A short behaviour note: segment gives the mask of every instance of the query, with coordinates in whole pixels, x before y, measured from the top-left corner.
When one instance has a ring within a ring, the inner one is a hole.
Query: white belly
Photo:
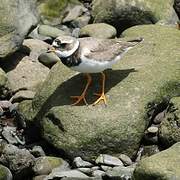
[[[115,62],[121,58],[121,56],[117,56],[114,60],[110,61],[96,61],[91,59],[90,61],[88,58],[84,57],[82,57],[82,62],[77,66],[71,67],[71,69],[82,73],[98,73],[104,71],[106,69],[110,69]]]

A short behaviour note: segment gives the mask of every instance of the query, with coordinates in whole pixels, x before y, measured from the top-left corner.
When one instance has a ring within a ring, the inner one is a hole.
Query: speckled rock
[[[180,155],[179,157],[180,149],[180,143],[177,143],[168,149],[151,156],[140,161],[136,168],[133,177],[134,175],[134,180],[141,180],[143,176],[143,180],[152,180],[150,179],[157,180],[161,179],[165,180],[180,179]]]
[[[113,38],[115,37],[117,33],[116,29],[112,26],[108,24],[104,23],[94,23],[96,24],[91,24],[87,25],[82,28],[81,27],[80,33],[80,37],[89,37],[87,36],[93,37],[107,39]]]
[[[168,1],[161,0],[157,2],[153,0],[136,0],[132,1],[118,0],[107,0],[105,3],[104,0],[94,0],[93,2],[92,11],[92,15],[96,23],[103,22],[105,22],[111,24],[116,27],[117,27],[118,31],[122,32],[125,29],[134,25],[141,24],[150,24],[158,22],[158,21],[162,23],[174,23],[177,21],[177,17],[173,8],[173,0],[166,0]]]
[[[143,119],[146,114],[146,107],[148,103],[154,100],[171,95],[172,97],[172,92],[178,92],[179,72],[177,68],[180,54],[179,47],[180,41],[178,38],[180,31],[169,27],[154,25],[146,25],[144,26],[134,27],[124,32],[124,36],[129,37],[143,37],[144,41],[126,54],[113,68],[113,71],[107,71],[106,93],[108,100],[108,106],[106,109],[103,105],[91,106],[71,106],[72,101],[70,98],[71,95],[78,95],[85,84],[82,84],[83,76],[72,71],[66,67],[60,62],[53,66],[49,74],[40,91],[38,91],[33,100],[29,105],[29,111],[33,113],[28,112],[28,105],[26,108],[29,115],[29,119],[41,122],[43,137],[50,143],[59,149],[63,149],[72,156],[79,156],[83,158],[92,159],[96,158],[102,151],[110,155],[114,154],[125,153],[131,158],[133,154],[135,154],[139,148],[140,142],[146,128],[146,121]],[[92,85],[88,92],[87,100],[90,104],[96,99],[91,95],[99,89],[99,76],[94,75]]]
[[[0,30],[0,58],[4,58],[6,56],[11,54],[17,50],[21,45],[24,39],[29,32],[33,27],[35,27],[38,22],[38,14],[36,10],[35,1],[36,0],[26,0],[22,1],[16,0],[10,1],[12,0],[3,0],[5,1],[1,1],[0,8],[1,9],[0,14],[0,25],[1,23]]]

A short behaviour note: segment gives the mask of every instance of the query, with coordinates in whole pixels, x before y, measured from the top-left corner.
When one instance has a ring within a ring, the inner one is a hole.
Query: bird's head
[[[69,57],[77,50],[79,46],[79,42],[78,39],[75,38],[70,36],[59,36],[61,37],[57,37],[53,42],[51,48],[47,51],[50,52],[55,52],[59,58],[65,58]]]

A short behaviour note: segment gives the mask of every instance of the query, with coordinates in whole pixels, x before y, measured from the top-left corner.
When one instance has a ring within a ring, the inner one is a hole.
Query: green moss
[[[63,161],[61,158],[53,157],[48,156],[47,158],[52,168],[55,168],[62,165],[62,161]]]
[[[42,4],[41,9],[42,14],[46,16],[53,17],[59,17],[62,11],[66,8],[68,4],[79,4],[78,0],[52,0],[54,1],[50,0],[47,0],[46,2]]]

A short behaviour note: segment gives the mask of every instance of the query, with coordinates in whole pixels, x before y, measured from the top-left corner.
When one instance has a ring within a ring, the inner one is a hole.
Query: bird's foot
[[[74,102],[76,103],[71,104],[72,106],[75,105],[79,104],[82,100],[87,106],[88,104],[85,97],[85,93],[83,93],[79,96],[71,96],[71,98],[76,99],[78,99]]]
[[[95,93],[93,94],[100,97],[93,103],[93,106],[97,104],[101,101],[103,101],[105,105],[107,105],[107,101],[106,97],[104,93]]]

